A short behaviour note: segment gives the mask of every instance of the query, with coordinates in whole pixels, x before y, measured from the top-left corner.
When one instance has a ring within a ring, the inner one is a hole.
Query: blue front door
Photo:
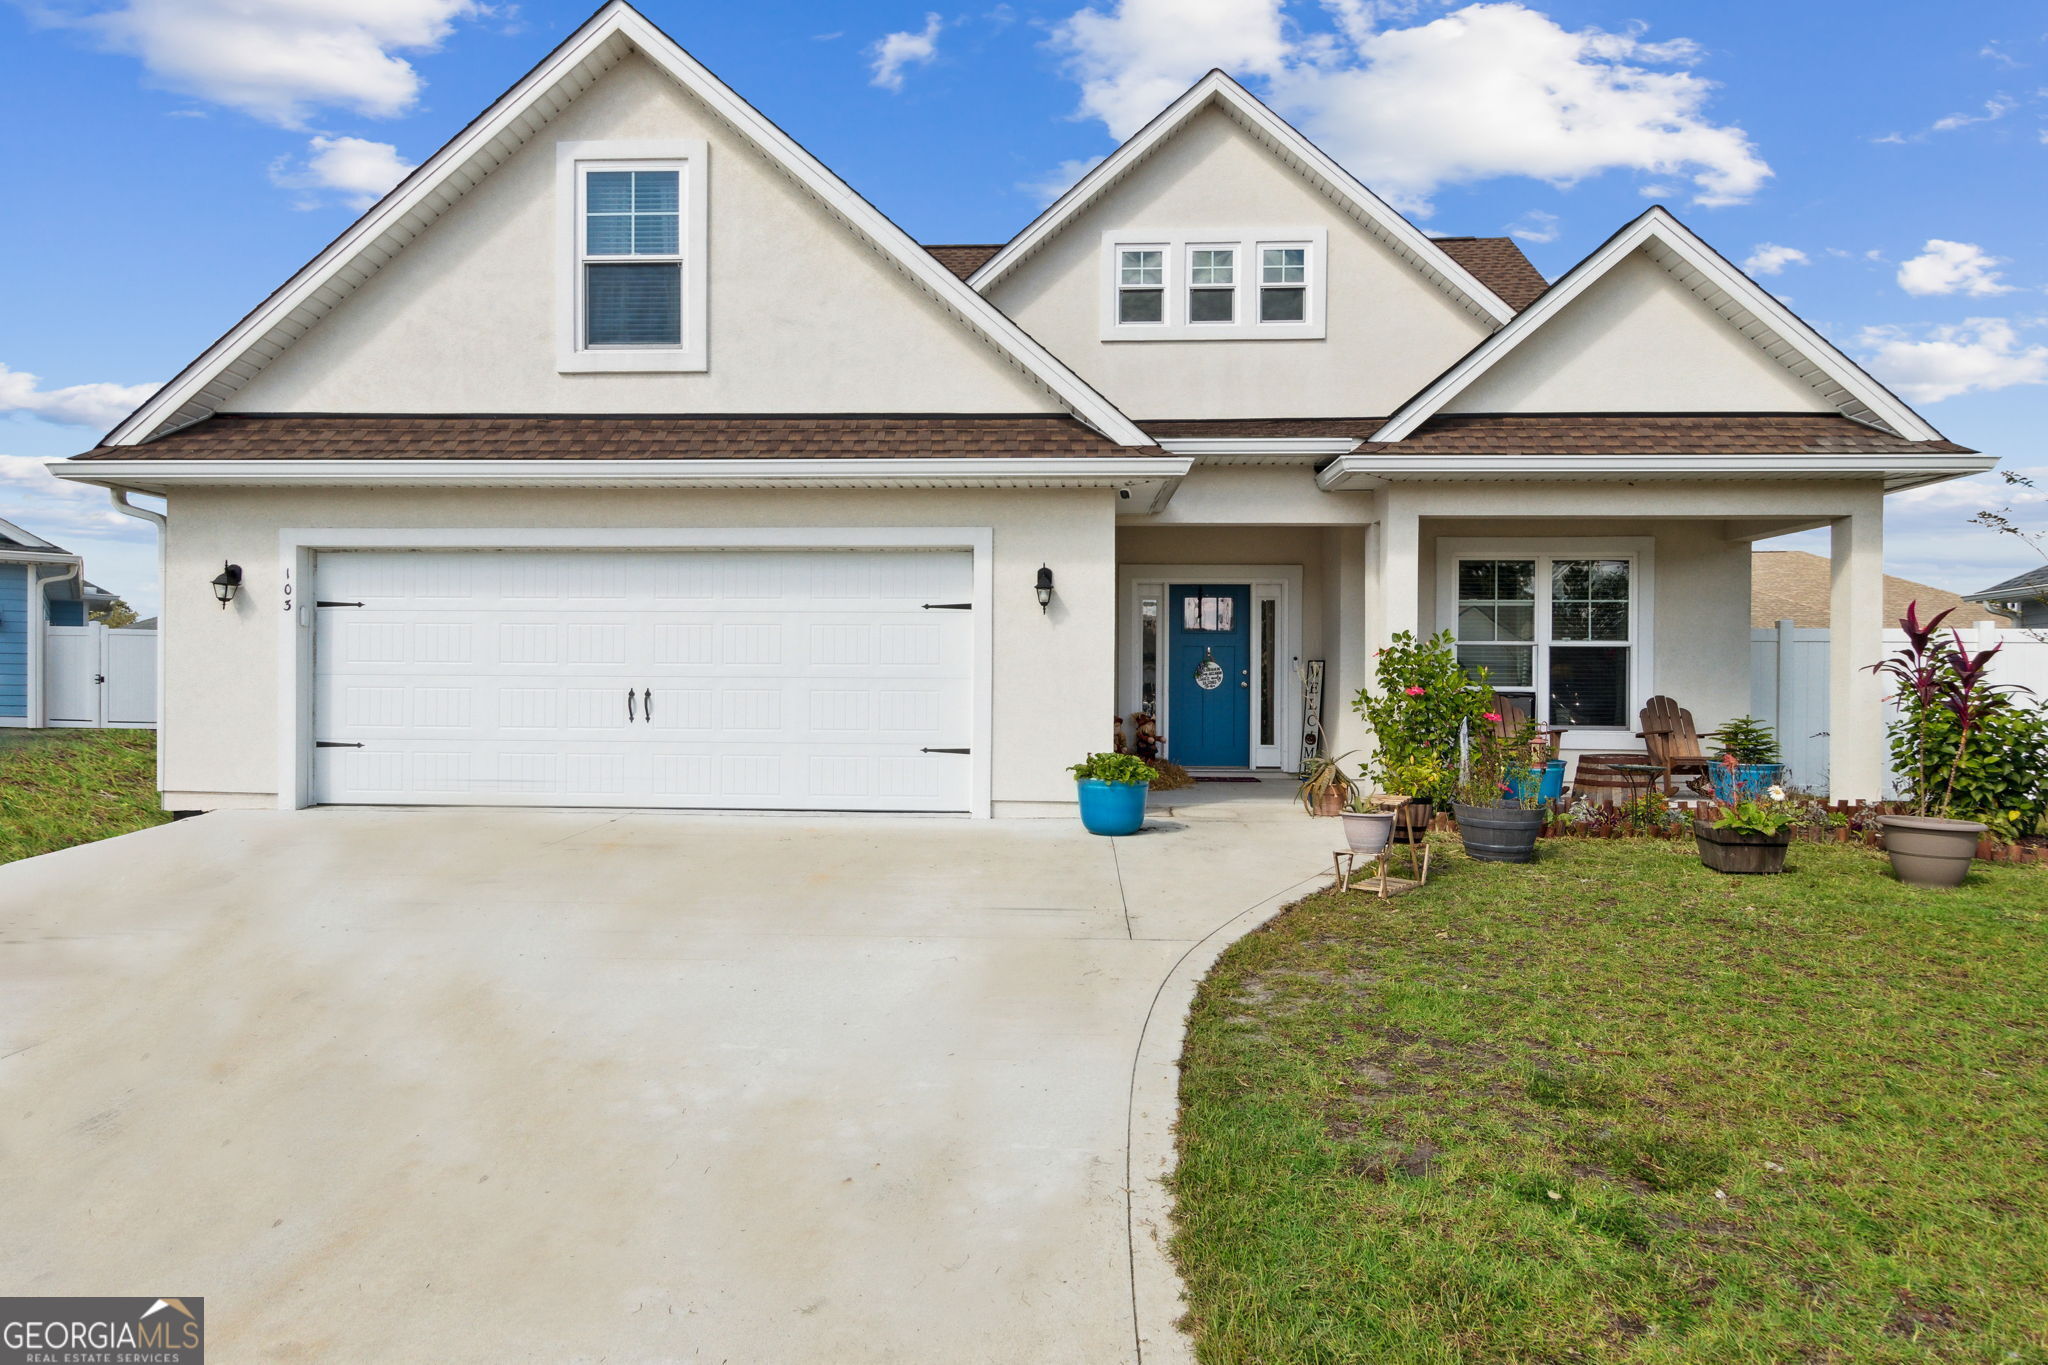
[[[1175,586],[1171,593],[1168,628],[1168,703],[1166,757],[1184,767],[1248,767],[1250,759],[1250,659],[1249,588],[1242,585]]]

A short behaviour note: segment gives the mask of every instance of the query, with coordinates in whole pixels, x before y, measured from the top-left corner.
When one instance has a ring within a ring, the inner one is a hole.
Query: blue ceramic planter
[[[1086,778],[1077,783],[1081,818],[1085,829],[1094,834],[1105,836],[1122,836],[1136,833],[1143,826],[1150,783],[1110,783]]]
[[[1731,769],[1728,765],[1716,763],[1709,770],[1715,797],[1723,803],[1732,804],[1744,800],[1761,800],[1771,786],[1780,784],[1785,768],[1779,764],[1740,764]]]
[[[1548,803],[1562,799],[1566,763],[1562,760],[1551,760],[1543,765],[1513,770],[1508,775],[1508,781],[1517,800],[1539,799]]]

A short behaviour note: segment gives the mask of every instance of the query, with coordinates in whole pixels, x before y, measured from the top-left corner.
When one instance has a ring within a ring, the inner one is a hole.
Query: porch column
[[[1882,493],[1874,493],[1861,510],[1831,520],[1831,587],[1829,647],[1829,792],[1834,799],[1876,799],[1882,795],[1887,764],[1883,726],[1883,683],[1869,669],[1883,654],[1883,620]]]
[[[1372,612],[1369,581],[1378,527],[1369,525],[1364,527],[1340,526],[1325,530],[1325,571],[1330,589],[1325,595],[1326,670],[1323,712],[1326,754],[1333,756],[1361,748],[1366,741],[1362,720],[1351,708],[1352,697],[1369,681],[1372,645],[1368,627]]]
[[[1413,503],[1391,488],[1381,492],[1381,518],[1373,536],[1375,583],[1369,606],[1375,618],[1369,625],[1368,638],[1374,651],[1388,643],[1397,632],[1420,632],[1419,518]]]

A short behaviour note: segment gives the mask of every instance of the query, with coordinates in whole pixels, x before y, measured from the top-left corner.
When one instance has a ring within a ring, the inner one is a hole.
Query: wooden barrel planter
[[[1530,863],[1536,860],[1536,841],[1547,819],[1547,812],[1542,809],[1473,806],[1457,803],[1454,808],[1459,832],[1466,854],[1476,860],[1507,863]]]
[[[1718,829],[1702,821],[1694,821],[1694,831],[1702,864],[1717,872],[1740,875],[1770,875],[1783,873],[1791,834],[1789,829],[1770,835]]]

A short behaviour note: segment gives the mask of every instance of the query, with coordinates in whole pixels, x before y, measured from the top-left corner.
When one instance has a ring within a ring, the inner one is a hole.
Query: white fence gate
[[[45,627],[44,698],[45,723],[52,727],[154,727],[156,712],[157,631],[113,628],[95,622],[83,626]]]
[[[1752,714],[1771,725],[1779,738],[1793,785],[1823,793],[1828,787],[1830,632],[1825,628],[1795,628],[1789,621],[1752,631]],[[2036,696],[2021,699],[2033,705],[2048,704],[2048,632],[2001,628],[1986,624],[1964,630],[1963,639],[1972,650],[2003,644],[1989,672],[1992,681],[2029,687]],[[1887,655],[1906,646],[1905,632],[1894,628],[1883,632]],[[1897,795],[1895,786],[1888,786],[1888,794]],[[1887,704],[1887,721],[1893,712]]]

